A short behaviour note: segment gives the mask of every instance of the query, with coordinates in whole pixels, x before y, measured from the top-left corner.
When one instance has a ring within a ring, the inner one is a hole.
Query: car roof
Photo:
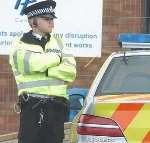
[[[127,50],[123,51],[114,52],[109,56],[114,57],[120,57],[125,55],[126,56],[142,55],[150,55],[150,50]]]

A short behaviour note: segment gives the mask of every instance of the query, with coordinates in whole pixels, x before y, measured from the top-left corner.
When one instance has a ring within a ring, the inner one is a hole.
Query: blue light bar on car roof
[[[135,49],[141,48],[139,49],[150,49],[150,34],[136,33],[122,33],[118,35],[118,40],[121,44],[123,49],[124,48]]]

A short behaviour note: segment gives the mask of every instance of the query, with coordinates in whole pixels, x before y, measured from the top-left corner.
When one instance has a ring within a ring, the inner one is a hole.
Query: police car
[[[99,71],[89,90],[88,94],[85,100],[84,106],[80,112],[73,121],[71,132],[71,143],[150,143],[150,79],[150,36],[145,34],[139,34],[120,34],[118,38],[122,45],[123,51],[112,53],[107,59]]]

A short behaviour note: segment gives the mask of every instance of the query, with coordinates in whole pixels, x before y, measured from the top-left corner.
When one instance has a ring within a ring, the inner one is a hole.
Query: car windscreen
[[[125,58],[127,59],[123,59],[123,57],[119,57],[113,58],[103,76],[97,88],[95,96],[100,95],[120,94],[127,93],[150,93],[150,56],[141,56],[137,55],[135,56],[129,56]]]

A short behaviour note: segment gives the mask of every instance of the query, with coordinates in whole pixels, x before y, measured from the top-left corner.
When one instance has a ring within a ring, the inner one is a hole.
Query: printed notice
[[[55,11],[56,15],[58,18],[54,21],[55,25],[53,33],[53,36],[57,38],[62,38],[64,41],[65,46],[71,50],[69,50],[74,56],[79,57],[100,57],[101,55],[102,22],[103,0],[67,0],[56,0],[57,5]],[[1,21],[0,26],[0,53],[1,55],[5,55],[9,53],[9,48],[10,50],[13,40],[17,37],[18,37],[22,36],[24,32],[26,32],[30,30],[30,28],[27,21],[27,17],[22,13],[23,8],[41,0],[6,0],[2,2],[0,10]]]

